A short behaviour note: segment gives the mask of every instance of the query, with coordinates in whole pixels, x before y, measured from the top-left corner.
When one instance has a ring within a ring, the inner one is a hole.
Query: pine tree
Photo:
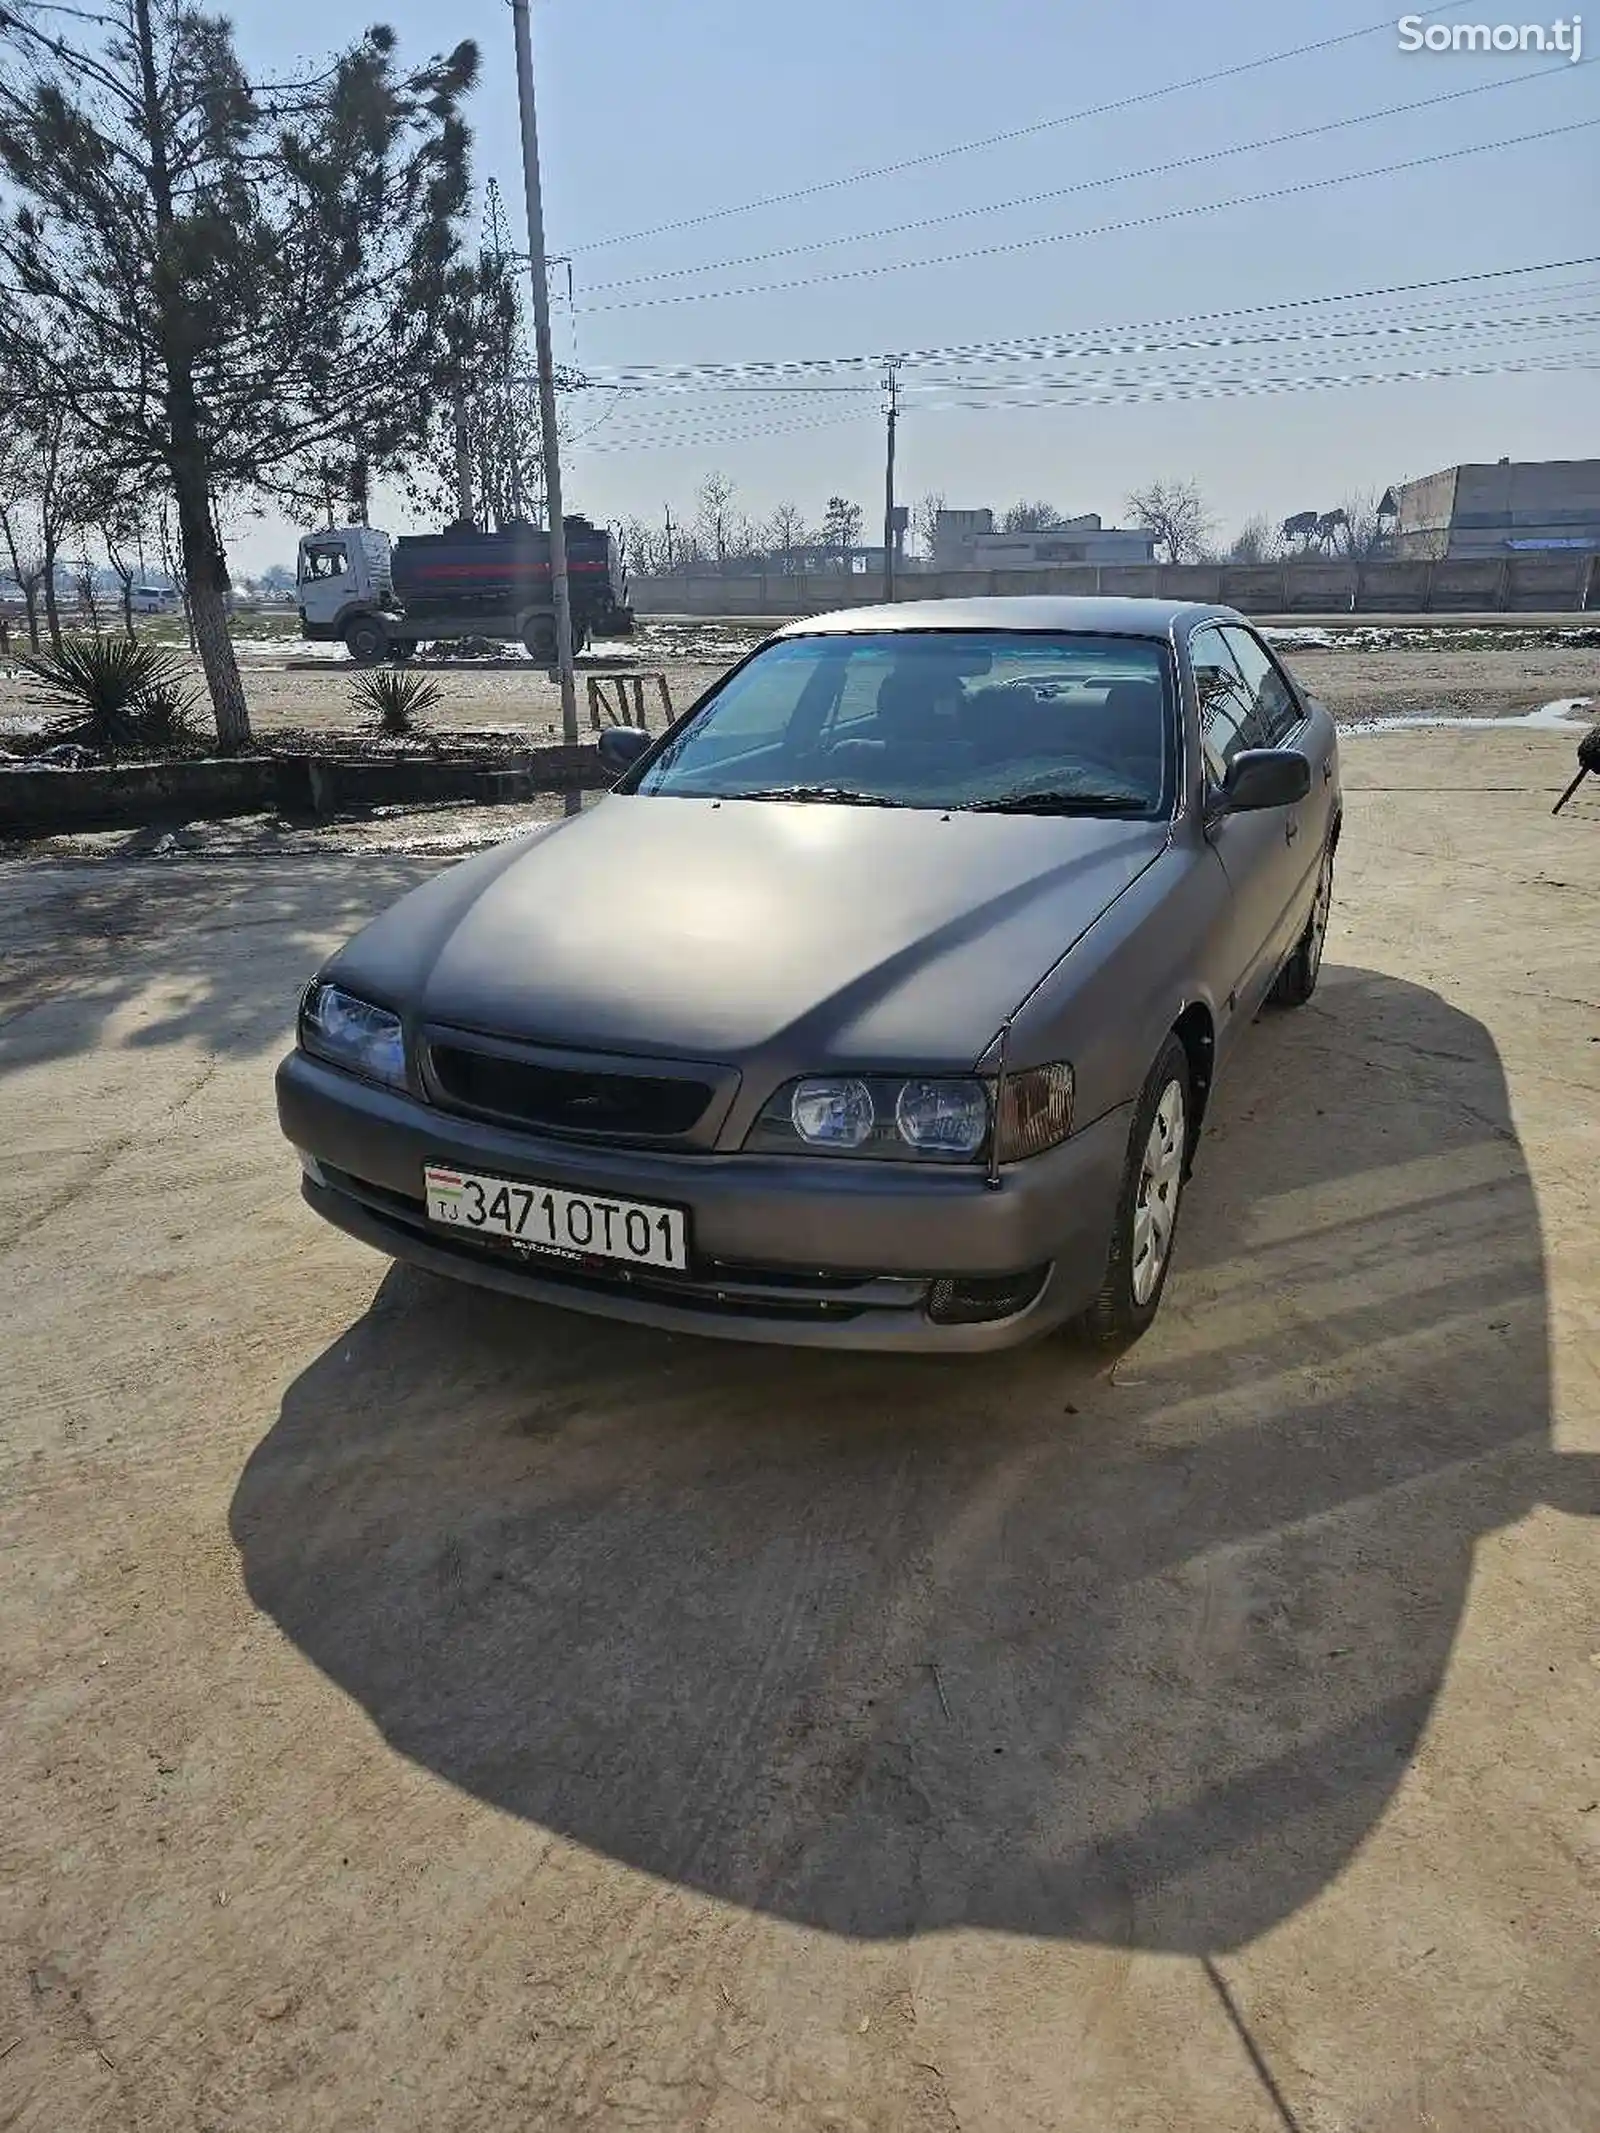
[[[468,199],[468,133],[457,108],[477,74],[470,42],[407,73],[397,63],[393,32],[377,26],[305,82],[260,84],[247,77],[227,21],[176,0],[107,0],[102,13],[79,16],[29,0],[0,0],[0,33],[12,62],[0,62],[0,166],[21,202],[0,226],[0,353],[73,423],[110,478],[171,494],[192,623],[224,749],[249,743],[248,713],[227,627],[228,576],[218,516],[234,500],[265,496],[299,504],[329,458],[377,473],[404,465],[422,442],[449,366],[447,325],[461,296],[460,222]]]

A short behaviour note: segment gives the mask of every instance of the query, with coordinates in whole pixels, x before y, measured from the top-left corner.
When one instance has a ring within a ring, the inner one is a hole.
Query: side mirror
[[[652,745],[651,736],[641,728],[626,726],[602,727],[598,742],[598,753],[603,767],[619,777]]]
[[[1212,798],[1207,811],[1212,818],[1233,813],[1288,807],[1306,798],[1310,790],[1310,762],[1304,755],[1292,749],[1256,749],[1241,751],[1229,764],[1223,786]]]

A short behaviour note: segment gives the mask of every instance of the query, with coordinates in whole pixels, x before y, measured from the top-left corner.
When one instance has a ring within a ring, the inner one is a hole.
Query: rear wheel
[[[360,616],[350,622],[344,630],[344,641],[350,657],[357,664],[367,666],[379,664],[384,660],[388,650],[387,631],[381,619],[375,616]]]
[[[1324,852],[1310,916],[1304,933],[1278,978],[1269,997],[1274,1004],[1295,1007],[1309,1002],[1318,981],[1331,908],[1333,877],[1333,853],[1331,848]]]
[[[1081,1324],[1089,1339],[1105,1347],[1124,1347],[1144,1333],[1155,1317],[1168,1273],[1185,1175],[1191,1112],[1191,1087],[1187,1054],[1175,1034],[1167,1039],[1136,1104],[1105,1279]]]
[[[522,634],[522,642],[530,658],[542,664],[548,665],[554,662],[556,650],[553,622],[547,619],[535,618],[524,623]]]

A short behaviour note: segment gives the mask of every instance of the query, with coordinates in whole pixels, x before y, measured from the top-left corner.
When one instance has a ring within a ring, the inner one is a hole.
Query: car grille
[[[428,1046],[430,1077],[440,1099],[452,1108],[557,1134],[624,1140],[672,1140],[688,1135],[702,1119],[717,1090],[712,1082],[696,1078],[568,1067],[476,1049],[462,1042],[435,1039]]]

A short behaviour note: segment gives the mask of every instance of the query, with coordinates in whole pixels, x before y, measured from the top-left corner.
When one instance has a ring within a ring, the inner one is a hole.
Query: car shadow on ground
[[[1537,1504],[1592,1495],[1590,1467],[1551,1451],[1544,1264],[1536,1203],[1488,1032],[1427,990],[1366,971],[1329,969],[1313,1008],[1260,1023],[1221,1092],[1187,1205],[1176,1273],[1155,1331],[1112,1369],[1062,1340],[986,1360],[894,1361],[743,1348],[602,1324],[391,1271],[367,1314],[296,1380],[239,1482],[231,1519],[250,1595],[405,1755],[484,1800],[669,1881],[840,1934],[884,1937],[963,1924],[1198,1954],[1238,1946],[1316,1895],[1372,1830],[1405,1770],[1444,1678],[1478,1538]]]

